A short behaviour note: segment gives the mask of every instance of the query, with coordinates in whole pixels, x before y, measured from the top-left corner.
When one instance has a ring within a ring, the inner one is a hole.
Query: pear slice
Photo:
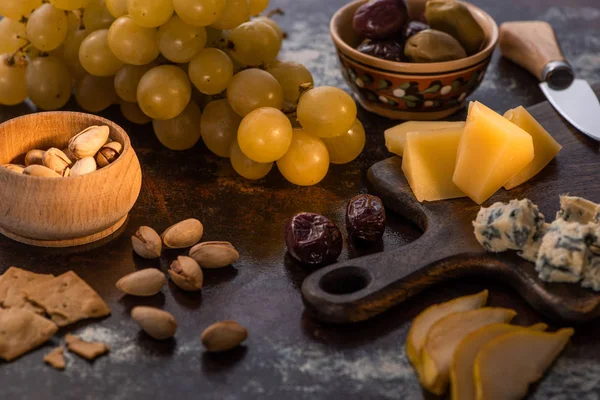
[[[413,321],[407,336],[406,346],[407,356],[417,371],[419,371],[421,362],[420,355],[427,333],[433,324],[434,324],[440,319],[448,315],[456,312],[472,310],[482,307],[486,303],[489,291],[485,290],[481,292],[473,295],[459,297],[446,302],[430,306],[420,313]]]
[[[525,329],[537,331],[543,331],[547,329],[547,324],[540,323],[527,327],[499,323],[483,327],[471,333],[463,339],[455,350],[450,370],[451,396],[452,400],[476,400],[475,385],[473,375],[473,364],[478,352],[481,347],[493,339],[499,336]]]
[[[427,334],[421,353],[421,366],[419,378],[424,388],[433,393],[441,396],[445,393],[448,385],[450,367],[455,350],[462,340],[469,334],[487,325],[498,323],[509,322],[517,313],[513,310],[503,308],[485,307],[479,309],[454,313],[442,318],[432,326]]]
[[[523,330],[503,335],[492,340],[482,347],[475,359],[474,370],[475,389],[477,399],[493,400],[516,399],[523,398],[527,393],[530,384],[540,379],[545,371],[565,346],[575,331],[570,328],[565,328],[553,333],[537,332],[530,330]]]

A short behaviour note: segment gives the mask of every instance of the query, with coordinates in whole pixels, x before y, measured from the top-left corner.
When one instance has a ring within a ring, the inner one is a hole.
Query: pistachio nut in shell
[[[25,158],[25,166],[34,165],[43,165],[43,156],[45,152],[44,150],[35,149],[27,152]]]
[[[95,159],[92,157],[85,157],[80,159],[73,165],[71,169],[70,176],[79,176],[88,174],[97,170],[97,165]]]
[[[240,345],[248,336],[248,330],[235,321],[222,321],[213,324],[204,330],[201,336],[202,343],[207,350],[211,352],[217,352],[230,350]]]
[[[213,242],[203,242],[196,245],[190,249],[189,255],[203,268],[213,269],[216,268],[221,268],[230,265],[239,259],[239,254],[235,248],[228,242],[219,242],[215,241]]]
[[[44,166],[62,175],[65,169],[71,166],[72,163],[68,156],[60,150],[56,148],[49,148],[44,154],[42,158],[42,162]]]
[[[166,281],[165,275],[159,270],[154,268],[147,268],[145,269],[139,270],[126,275],[117,281],[116,286],[117,289],[126,294],[137,296],[151,296],[157,294],[165,283]]]
[[[6,165],[2,165],[2,167],[11,171],[18,173],[23,173],[25,166],[16,164],[4,164]]]
[[[98,165],[101,168],[105,167],[113,162],[118,158],[122,151],[123,146],[118,142],[114,141],[104,145],[98,152],[95,158]]]
[[[169,274],[173,283],[181,289],[187,291],[197,291],[201,289],[203,284],[203,273],[197,262],[192,258],[185,256],[179,256],[177,260],[173,261],[170,267]]]
[[[68,147],[75,158],[80,159],[86,157],[94,157],[106,142],[109,137],[110,130],[108,126],[91,126],[70,139]]]
[[[135,253],[144,258],[151,259],[160,257],[162,250],[162,240],[155,230],[147,226],[141,226],[131,238],[133,249]]]
[[[143,306],[137,306],[132,309],[131,316],[150,337],[159,340],[163,340],[173,337],[177,329],[177,322],[171,314],[158,308]]]
[[[62,177],[67,177],[71,176],[71,168],[67,167],[62,173]]]
[[[166,229],[161,236],[161,237],[166,248],[174,248],[172,249],[190,247],[196,244],[201,238],[203,234],[203,225],[199,220],[191,218],[182,221]]]
[[[23,174],[25,175],[42,177],[55,178],[61,178],[61,175],[50,169],[42,165],[33,164],[28,166],[23,170]]]
[[[71,152],[68,147],[65,148],[61,150],[69,159],[70,159],[72,163],[75,163],[77,160]]]

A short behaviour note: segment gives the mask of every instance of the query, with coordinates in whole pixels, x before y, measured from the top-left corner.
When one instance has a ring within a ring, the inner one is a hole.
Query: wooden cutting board
[[[468,275],[479,275],[486,279],[502,280],[514,288],[537,311],[552,319],[573,322],[582,322],[600,316],[600,293],[572,284],[543,282],[538,278],[533,264],[517,256],[514,251],[495,254],[487,253],[475,239],[471,223],[481,207],[467,198],[419,203],[414,196],[401,169],[402,158],[392,157],[373,165],[367,173],[371,192],[381,198],[387,208],[409,219],[425,232],[418,240],[400,248],[329,266],[315,272],[304,281],[302,291],[304,302],[310,313],[323,321],[341,323],[365,320],[382,312],[435,284]],[[559,195],[566,193],[600,202],[600,144],[583,135],[567,124],[546,101],[527,109],[563,146],[557,158],[533,179],[510,191],[501,190],[482,205],[488,206],[497,201],[506,202],[512,199],[530,198],[538,206],[548,221],[552,221],[559,208]]]

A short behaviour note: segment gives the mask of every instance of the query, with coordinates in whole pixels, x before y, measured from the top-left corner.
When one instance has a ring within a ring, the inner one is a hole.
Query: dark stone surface
[[[160,147],[149,126],[138,127],[124,121],[115,106],[102,114],[121,124],[130,134],[143,166],[144,180],[141,196],[120,236],[100,247],[70,250],[48,250],[31,248],[0,237],[0,272],[14,264],[39,272],[60,273],[73,268],[107,300],[114,314],[101,321],[86,321],[68,328],[87,339],[107,341],[112,353],[91,363],[69,354],[67,370],[61,373],[43,364],[42,358],[62,337],[10,364],[0,363],[0,398],[127,399],[149,398],[264,399],[301,398],[419,399],[425,396],[405,356],[404,343],[410,320],[426,306],[456,296],[489,288],[491,305],[513,307],[519,311],[517,323],[531,323],[541,320],[513,290],[493,280],[463,279],[435,287],[372,320],[350,326],[326,326],[305,316],[298,287],[308,273],[284,254],[283,229],[287,218],[300,211],[322,212],[343,227],[345,204],[350,197],[365,191],[366,171],[371,164],[389,156],[383,145],[382,131],[394,122],[358,111],[370,137],[365,152],[357,161],[345,166],[333,166],[327,178],[316,187],[300,188],[287,183],[276,171],[256,184],[237,177],[227,162],[209,154],[202,145],[179,154]],[[188,216],[200,218],[205,226],[205,240],[229,240],[240,250],[241,258],[234,268],[206,272],[206,282],[201,294],[185,294],[170,284],[158,295],[145,299],[122,297],[113,286],[122,275],[139,268],[158,267],[165,270],[179,252],[170,250],[158,261],[145,261],[132,254],[129,237],[141,223],[160,230]],[[600,5],[597,0],[541,0],[519,1],[475,0],[499,22],[517,19],[545,19],[555,26],[564,49],[580,77],[595,83],[600,82]],[[284,47],[283,56],[307,64],[318,84],[343,85],[328,33],[328,19],[345,0],[273,0],[272,5],[284,8],[288,14],[279,21],[291,36]],[[599,399],[600,322],[577,326],[577,333],[548,376],[534,388],[532,399]],[[519,104],[530,105],[544,100],[533,77],[496,55],[480,90],[471,96],[502,112]],[[198,336],[211,322],[233,318],[249,328],[250,335],[244,346],[227,354],[211,355],[203,353]],[[148,338],[127,315],[136,304],[156,305],[174,314],[180,325],[175,339],[159,343]],[[389,212],[389,224],[381,247],[365,250],[346,246],[341,260],[368,252],[397,248],[419,237],[418,230],[401,218]],[[0,121],[31,111],[27,105],[0,109]]]

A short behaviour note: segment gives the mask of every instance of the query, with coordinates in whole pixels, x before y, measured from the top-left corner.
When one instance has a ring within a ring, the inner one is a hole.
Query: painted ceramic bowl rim
[[[483,27],[484,31],[489,39],[486,47],[477,53],[462,59],[450,61],[434,63],[420,63],[398,62],[385,60],[362,53],[346,43],[340,36],[338,31],[338,27],[341,23],[340,18],[350,11],[349,9],[356,8],[357,4],[365,3],[368,0],[356,0],[340,8],[333,16],[330,22],[330,33],[336,47],[345,55],[360,63],[380,69],[397,73],[422,74],[451,73],[450,72],[464,69],[475,65],[483,61],[491,55],[498,41],[498,26],[492,17],[480,8],[469,3],[463,3],[469,8],[471,12],[477,15],[482,19],[487,22],[488,26]]]

